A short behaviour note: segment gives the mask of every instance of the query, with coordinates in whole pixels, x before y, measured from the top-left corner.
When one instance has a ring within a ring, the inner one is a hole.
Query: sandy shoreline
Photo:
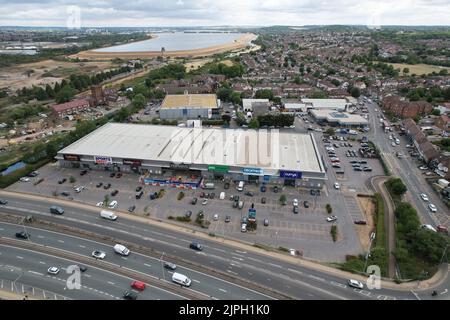
[[[249,42],[256,39],[258,35],[252,34],[244,34],[244,35],[234,41],[234,42],[205,48],[190,50],[168,51],[164,52],[164,56],[169,57],[194,57],[212,55],[218,53],[245,48]],[[84,51],[77,54],[70,56],[74,58],[87,59],[106,59],[121,58],[125,59],[140,58],[150,58],[162,55],[160,51],[129,52],[106,52]]]

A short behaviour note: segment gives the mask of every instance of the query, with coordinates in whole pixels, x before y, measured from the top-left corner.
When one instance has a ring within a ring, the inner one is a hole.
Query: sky
[[[288,0],[133,0],[77,0],[0,0],[0,26],[25,26],[94,27],[151,27],[186,26],[255,26],[288,25],[294,26],[339,24],[376,26],[385,25],[450,25],[450,0]]]

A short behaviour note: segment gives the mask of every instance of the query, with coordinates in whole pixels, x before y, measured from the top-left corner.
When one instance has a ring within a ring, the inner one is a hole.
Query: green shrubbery
[[[336,225],[332,225],[331,228],[330,233],[332,237],[333,242],[336,242],[337,240],[337,236],[338,230],[337,232],[337,227]]]

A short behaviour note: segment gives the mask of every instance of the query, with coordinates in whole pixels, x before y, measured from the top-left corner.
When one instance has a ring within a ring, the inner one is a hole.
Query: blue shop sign
[[[244,174],[251,175],[263,175],[263,170],[259,168],[243,168],[242,171]]]
[[[280,177],[284,178],[293,179],[301,179],[302,177],[302,172],[294,171],[290,171],[280,170]]]

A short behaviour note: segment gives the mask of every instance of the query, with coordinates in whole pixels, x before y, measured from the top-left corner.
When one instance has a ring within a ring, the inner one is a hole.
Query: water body
[[[127,44],[93,50],[96,52],[114,52],[112,53],[121,52],[132,52],[155,51],[161,51],[162,46],[167,51],[179,51],[200,49],[231,43],[245,34],[239,33],[210,33],[176,32],[174,33],[155,33],[156,38]]]
[[[27,165],[24,162],[20,161],[10,166],[6,169],[3,171],[2,171],[0,175],[5,176],[17,170],[24,168]]]

